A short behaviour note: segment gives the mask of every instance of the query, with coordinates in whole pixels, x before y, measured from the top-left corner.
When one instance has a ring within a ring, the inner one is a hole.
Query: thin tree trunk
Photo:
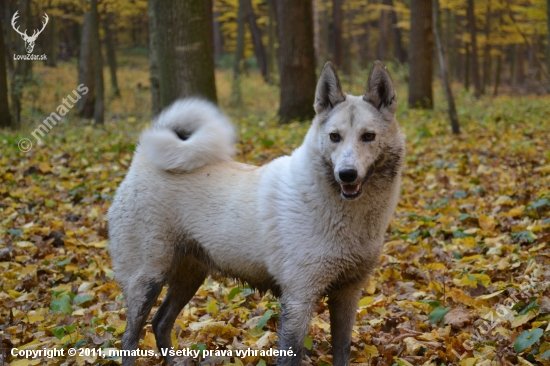
[[[527,77],[525,63],[526,65],[525,48],[523,44],[518,44],[517,47],[517,52],[516,71],[516,75],[517,81],[520,85],[524,85]]]
[[[314,36],[314,45],[315,57],[317,61],[318,62],[324,58],[321,56],[320,43],[320,30],[319,7],[319,1],[322,1],[320,0],[313,0],[312,2],[313,10],[313,14]]]
[[[388,11],[384,8],[380,12],[380,16],[378,24],[378,27],[380,35],[378,45],[378,60],[385,61],[389,59],[388,52],[389,42],[389,28]],[[388,6],[388,0],[383,0],[382,5]]]
[[[333,57],[334,63],[338,69],[341,69],[343,65],[343,34],[342,36],[343,28],[343,11],[342,7],[343,3],[343,0],[333,0]]]
[[[496,96],[498,95],[498,89],[500,85],[501,80],[502,64],[502,49],[501,52],[497,56],[496,66],[495,77],[495,81],[493,95]]]
[[[479,67],[477,46],[476,29],[475,17],[474,0],[468,0],[467,12],[468,22],[468,26],[471,39],[471,68],[474,86],[474,95],[476,98],[480,97],[482,93]]]
[[[22,98],[23,85],[26,83],[32,72],[32,62],[21,60],[14,65],[14,72],[10,83],[11,89],[13,107],[12,108],[16,123],[19,127],[21,120]],[[29,29],[30,19],[30,0],[19,0],[18,9],[19,12],[18,25],[20,25],[20,29]],[[18,54],[26,54],[25,43],[21,37],[16,37],[16,49]]]
[[[388,0],[388,5],[392,7],[392,9],[390,13],[394,40],[395,56],[400,63],[405,63],[407,59],[406,52],[402,44],[402,38],[401,31],[398,26],[398,20],[397,13],[394,8],[393,0]]]
[[[211,51],[211,40],[209,28],[212,21],[211,13],[207,11],[204,0],[151,0],[154,5],[154,12],[156,28],[156,37],[159,76],[160,96],[161,108],[166,107],[179,98],[193,96],[201,96],[217,104],[213,58]]]
[[[315,63],[313,44],[313,28],[312,5],[311,0],[296,1],[292,0],[278,0],[279,39],[282,46],[279,50],[280,98],[279,116],[282,122],[288,122],[299,119],[308,119],[314,116],[313,104],[316,86]]]
[[[2,28],[3,20],[1,15],[0,17],[0,31],[2,31],[2,35],[0,37],[0,128],[4,128],[15,127],[12,123],[8,100],[8,83],[6,63],[5,52],[4,37],[3,26]]]
[[[451,83],[446,60],[445,52],[441,38],[441,26],[439,10],[439,0],[432,0],[434,27],[434,35],[435,35],[442,80],[449,109],[449,114],[453,134],[460,134],[460,128],[457,114],[453,95],[451,87]]]
[[[499,48],[499,52],[497,56],[496,64],[495,79],[493,94],[493,96],[497,96],[498,94],[498,89],[500,85],[501,81],[502,67],[502,60],[504,52],[504,46],[500,44]],[[502,11],[500,10],[498,11],[499,25],[499,29],[501,28],[503,24],[503,20]]]
[[[233,73],[233,79],[231,99],[231,104],[235,106],[242,106],[241,80],[241,75],[243,63],[244,53],[244,42],[245,24],[244,26],[245,18],[245,0],[239,0],[238,6],[237,29],[237,41],[234,64]]]
[[[11,103],[11,121],[13,128],[19,128],[20,116],[19,114],[20,108],[19,94],[15,91],[15,66],[13,60],[13,53],[11,52],[12,36],[12,29],[10,25],[11,17],[11,10],[9,0],[4,0],[4,6],[0,8],[0,15],[2,18],[2,32],[4,44],[4,55],[0,55],[2,57],[7,61],[7,75],[9,86],[8,90]]]
[[[81,35],[80,50],[80,54],[78,68],[79,73],[78,78],[79,85],[84,84],[89,90],[87,94],[81,96],[77,103],[77,107],[81,116],[85,118],[92,118],[94,115],[95,95],[96,95],[95,89],[94,66],[94,61],[92,49],[93,28],[92,25],[92,16],[89,12],[84,14],[84,18]]]
[[[107,59],[109,67],[111,83],[111,88],[114,96],[119,97],[120,93],[117,80],[117,67],[116,52],[116,48],[113,35],[113,13],[109,13],[103,21],[103,25],[105,36],[105,44],[107,52]]]
[[[97,7],[97,0],[91,0],[92,32],[92,49],[94,69],[95,91],[96,95],[94,109],[94,125],[100,125],[104,124],[104,92],[103,73],[100,38],[99,33],[99,26],[100,20]]]
[[[157,29],[155,11],[155,7],[152,1],[148,0],[148,12],[149,44],[149,57],[150,75],[152,111],[152,116],[155,117],[161,112],[160,91],[159,73],[158,56]]]
[[[418,0],[411,3],[411,23],[409,53],[410,74],[409,81],[409,98],[408,103],[411,108],[425,108],[429,109],[433,108],[433,93],[432,89],[433,67],[433,33],[432,10],[432,0]]]
[[[245,2],[249,27],[252,37],[255,55],[257,60],[260,71],[266,82],[268,82],[267,58],[265,48],[262,41],[262,36],[261,31],[257,24],[257,20],[254,11],[251,0],[245,0]]]
[[[58,34],[58,29],[57,25],[58,21],[56,16],[51,16],[48,25],[49,40],[48,47],[47,58],[45,64],[50,67],[56,67],[57,56],[58,40],[57,42]]]
[[[218,20],[219,14],[220,13],[216,12],[213,15],[213,33],[214,40],[213,38],[214,54],[214,63],[216,64],[223,54],[223,36],[221,30],[221,25],[219,21]]]
[[[469,91],[470,83],[471,66],[470,63],[471,59],[470,54],[471,54],[470,49],[470,44],[466,44],[465,47],[464,69],[464,87],[466,91]]]
[[[491,0],[487,0],[487,4],[485,26],[484,32],[485,34],[485,44],[483,56],[483,71],[482,87],[481,89],[483,94],[490,88],[491,60],[490,52],[491,50],[490,38],[491,28]]]
[[[269,83],[272,84],[275,72],[275,67],[277,55],[275,49],[276,33],[276,10],[275,5],[273,0],[267,0],[268,8],[268,43],[267,52],[268,64],[267,62],[268,69]]]
[[[547,69],[550,73],[550,0],[547,0],[547,28],[548,26],[547,33],[547,60],[546,58],[547,64]]]

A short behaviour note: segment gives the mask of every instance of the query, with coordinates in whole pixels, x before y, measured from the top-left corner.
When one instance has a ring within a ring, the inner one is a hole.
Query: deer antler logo
[[[43,25],[42,29],[38,31],[35,29],[31,37],[27,35],[27,29],[23,32],[19,31],[19,25],[16,29],[16,20],[19,16],[17,10],[12,18],[11,24],[14,30],[21,35],[25,43],[25,47],[28,53],[30,53],[34,50],[35,42],[39,34],[43,31],[47,24],[49,19],[46,12],[44,16],[45,20],[45,23],[42,23]]]

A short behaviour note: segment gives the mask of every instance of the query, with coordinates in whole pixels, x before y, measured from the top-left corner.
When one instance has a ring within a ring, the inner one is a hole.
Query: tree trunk
[[[436,40],[439,61],[442,79],[444,88],[449,110],[449,114],[453,134],[459,134],[460,130],[459,123],[454,100],[448,68],[448,64],[445,56],[445,52],[441,38],[441,26],[439,10],[439,0],[432,0],[434,28],[434,33]]]
[[[2,32],[4,44],[4,55],[0,55],[0,57],[6,57],[4,59],[7,65],[7,82],[9,82],[9,86],[8,90],[11,103],[11,123],[14,128],[19,128],[20,117],[19,113],[20,109],[19,93],[16,92],[15,87],[15,67],[13,59],[13,54],[11,49],[12,33],[12,28],[10,24],[12,15],[11,14],[9,0],[4,0],[4,6],[0,8],[0,17],[2,17]]]
[[[93,29],[92,24],[92,16],[89,12],[84,14],[84,20],[81,33],[80,54],[78,68],[79,72],[78,81],[79,85],[84,84],[89,90],[87,94],[81,96],[81,98],[77,103],[77,107],[81,116],[85,118],[92,118],[94,115],[95,95],[94,62],[92,48]]]
[[[343,11],[342,7],[343,3],[343,0],[333,0],[333,59],[334,63],[338,69],[341,69],[343,65],[343,39],[342,35],[343,29]]]
[[[221,30],[221,24],[218,20],[220,13],[216,12],[213,15],[213,35],[214,57],[214,63],[216,64],[223,54],[223,36]]]
[[[547,33],[547,59],[546,57],[547,65],[547,69],[549,73],[550,71],[550,0],[547,0],[547,28],[548,26]]]
[[[276,10],[275,6],[274,1],[267,0],[268,8],[268,45],[267,50],[269,83],[273,83],[273,80],[275,72],[275,67],[277,55],[275,50],[276,34]]]
[[[481,92],[484,93],[490,88],[491,61],[490,50],[491,52],[490,39],[491,28],[490,30],[491,22],[491,0],[487,0],[487,4],[485,26],[484,32],[486,41],[485,42],[483,57],[483,76]]]
[[[91,0],[92,32],[92,49],[94,69],[95,91],[94,120],[94,125],[100,125],[104,124],[104,94],[103,69],[101,51],[101,46],[99,32],[99,26],[100,20],[97,7],[97,0]]]
[[[465,50],[464,67],[464,87],[466,91],[469,91],[470,83],[471,66],[470,63],[471,58],[470,55],[470,45],[466,43],[465,47],[466,51]]]
[[[279,51],[280,101],[279,116],[282,122],[288,122],[298,119],[308,119],[314,116],[313,106],[316,84],[314,51],[313,46],[313,28],[312,5],[311,0],[296,1],[292,0],[278,0],[279,39],[281,46]]]
[[[120,93],[117,80],[117,71],[116,48],[113,35],[113,13],[109,13],[105,18],[103,22],[103,26],[105,35],[105,43],[107,54],[107,59],[109,67],[111,83],[111,88],[114,96],[119,97]]]
[[[161,112],[160,93],[159,73],[158,56],[157,31],[155,9],[153,2],[150,0],[148,1],[149,47],[149,52],[150,82],[152,109],[152,116],[155,117]]]
[[[13,116],[15,120],[18,127],[21,121],[22,97],[23,97],[22,93],[24,84],[26,83],[32,72],[32,62],[23,60],[19,60],[14,66],[14,71],[10,82],[12,98],[12,106]],[[30,0],[19,0],[18,8],[19,16],[17,24],[19,25],[21,30],[25,29],[29,29],[30,20],[31,16],[30,11]],[[18,54],[27,54],[24,40],[17,34],[16,41],[16,50]]]
[[[48,25],[49,31],[48,29],[49,37],[47,57],[45,64],[50,67],[56,67],[57,55],[58,44],[57,40],[58,34],[57,19],[55,16],[51,16]]]
[[[2,16],[0,16],[0,31],[2,31],[2,35],[0,37],[0,128],[16,127],[12,123],[8,100],[8,83],[5,53],[4,34],[2,25],[3,21]]]
[[[201,96],[217,104],[217,101],[213,59],[209,27],[211,27],[212,18],[207,11],[204,0],[151,0],[154,6],[154,14],[156,21],[156,38],[158,62],[161,108],[168,106],[178,98],[194,96]]]
[[[411,108],[433,108],[432,76],[433,72],[433,33],[432,10],[432,0],[418,0],[411,3],[411,28],[410,33],[409,56],[410,73],[409,82],[409,98],[408,103]]]
[[[471,39],[471,68],[473,81],[475,90],[474,91],[474,95],[477,99],[482,93],[480,74],[479,66],[476,33],[475,12],[473,0],[468,0],[467,12],[468,22],[468,26]]]
[[[234,62],[232,91],[230,100],[230,104],[234,106],[242,106],[241,80],[241,74],[244,55],[245,29],[244,21],[245,21],[245,0],[239,0],[238,6],[237,23],[237,42]]]
[[[245,0],[246,9],[248,22],[250,31],[252,36],[254,51],[258,64],[260,71],[266,82],[268,82],[269,77],[268,79],[267,61],[265,49],[263,44],[262,39],[261,31],[257,24],[257,21],[251,1],[252,0]]]
[[[378,60],[385,61],[389,59],[388,53],[389,43],[390,42],[389,37],[389,28],[388,11],[383,8],[380,12],[380,16],[378,24],[379,33],[380,35],[378,45]],[[381,4],[388,6],[388,0],[383,0]]]
[[[394,7],[393,0],[388,0],[388,5],[392,7],[392,9],[390,13],[394,40],[395,58],[401,63],[405,63],[407,59],[406,52],[402,44],[402,38],[401,31],[398,27],[398,21],[397,12],[393,9]]]

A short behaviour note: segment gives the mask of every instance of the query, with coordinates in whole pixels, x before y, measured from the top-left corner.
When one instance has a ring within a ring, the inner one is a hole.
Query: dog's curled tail
[[[146,130],[141,134],[137,151],[145,155],[149,161],[158,167],[166,170],[185,171],[190,171],[205,165],[225,160],[231,160],[234,153],[234,146],[235,136],[233,126],[227,117],[214,104],[201,99],[192,98],[176,101],[159,115],[154,122],[152,127]]]

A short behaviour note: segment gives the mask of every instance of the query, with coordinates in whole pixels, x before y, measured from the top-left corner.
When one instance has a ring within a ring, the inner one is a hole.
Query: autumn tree
[[[207,8],[207,4],[212,4],[203,0],[153,0],[156,31],[152,36],[156,38],[160,99],[161,107],[166,107],[178,98],[193,96],[200,96],[217,103],[214,69],[214,64],[209,27],[212,27],[212,10]]]
[[[94,117],[94,124],[104,124],[104,93],[103,70],[100,42],[99,27],[100,22],[97,5],[97,0],[91,0],[91,14],[92,18],[91,22],[92,30],[92,49],[94,69],[95,90]]]
[[[477,98],[483,93],[482,88],[480,76],[479,63],[478,58],[477,39],[476,35],[477,33],[475,16],[474,1],[472,0],[468,0],[467,5],[468,31],[469,30],[471,42],[471,51],[470,55],[471,59],[471,63],[472,77],[474,85],[474,94]]]
[[[4,37],[3,32],[0,35],[0,128],[14,127],[12,125],[11,118],[8,101],[8,83],[5,53]],[[0,32],[2,29],[3,18],[0,15]]]
[[[118,86],[117,75],[117,69],[116,50],[115,41],[113,36],[114,26],[113,21],[114,17],[114,13],[108,13],[103,20],[104,37],[105,45],[107,53],[107,61],[109,66],[111,86],[111,89],[114,96],[120,96],[120,91]]]
[[[87,94],[81,96],[77,103],[77,107],[81,116],[85,118],[93,118],[95,105],[95,88],[94,65],[94,60],[92,48],[93,36],[93,29],[92,16],[91,12],[86,12],[84,15],[81,33],[80,52],[78,66],[78,84],[84,84],[89,90]]]
[[[313,43],[313,28],[312,5],[311,0],[296,1],[292,0],[279,0],[277,6],[279,23],[278,27],[280,47],[279,52],[280,100],[279,115],[281,122],[289,122],[294,120],[307,119],[314,117],[313,102],[316,85],[314,48]]]
[[[439,0],[432,0],[434,31],[441,75],[449,110],[449,116],[451,121],[452,131],[455,134],[460,134],[460,129],[454,99],[451,87],[451,83],[446,55],[446,51],[444,48],[441,33],[442,35],[442,30],[440,18],[439,5]]]
[[[257,21],[257,17],[254,11],[253,5],[251,0],[245,0],[246,12],[246,17],[248,22],[249,28],[252,38],[254,48],[254,52],[257,60],[260,71],[265,81],[269,81],[268,69],[266,52],[264,45],[262,41],[262,33],[258,25]]]
[[[152,1],[148,1],[148,17],[149,39],[149,47],[148,51],[151,91],[152,117],[156,116],[161,112],[160,93],[159,68],[158,61],[157,30],[155,11]]]
[[[410,69],[409,84],[409,98],[408,103],[411,108],[433,108],[432,84],[433,64],[433,34],[432,11],[432,0],[416,0],[411,3],[411,23],[409,53],[409,65]]]
[[[341,69],[343,65],[343,18],[344,18],[342,6],[343,6],[343,0],[333,0],[333,53],[333,59],[334,63],[338,69]]]

